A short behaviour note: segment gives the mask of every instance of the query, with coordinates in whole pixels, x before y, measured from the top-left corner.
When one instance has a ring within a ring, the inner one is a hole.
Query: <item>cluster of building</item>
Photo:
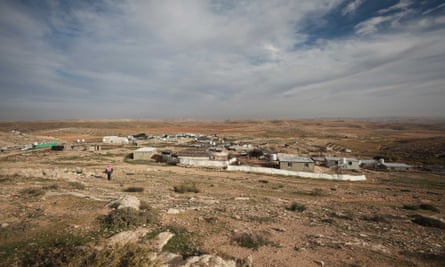
[[[334,169],[347,170],[359,170],[363,168],[368,169],[376,169],[394,171],[405,171],[410,170],[413,166],[403,163],[389,162],[385,162],[383,158],[377,160],[373,159],[369,160],[360,160],[355,158],[337,157],[299,157],[283,155],[279,155],[278,158],[280,169],[284,169],[298,171],[314,171],[314,167],[317,165],[326,167]]]
[[[404,163],[386,162],[382,159],[361,160],[351,157],[324,156],[310,157],[302,157],[298,155],[281,153],[276,153],[269,148],[236,141],[233,142],[221,139],[216,136],[206,136],[190,134],[184,136],[178,135],[174,138],[191,138],[194,140],[186,148],[177,151],[165,150],[159,150],[153,147],[143,147],[133,152],[133,160],[144,160],[155,159],[158,161],[167,163],[201,167],[214,167],[223,168],[229,165],[243,164],[246,165],[253,164],[292,171],[315,172],[315,166],[320,166],[338,170],[359,170],[363,168],[369,169],[386,170],[408,170],[413,167]]]
[[[225,168],[229,165],[242,165],[268,167],[291,171],[314,172],[316,166],[324,167],[337,170],[350,170],[354,171],[362,169],[392,170],[408,170],[413,167],[405,163],[387,162],[382,159],[374,159],[360,160],[352,157],[332,156],[324,156],[304,157],[299,155],[283,153],[277,153],[264,144],[256,146],[249,143],[236,140],[230,140],[213,135],[208,136],[200,134],[188,133],[181,133],[174,135],[165,134],[157,136],[153,135],[149,136],[142,133],[128,137],[114,136],[104,136],[101,143],[90,143],[80,140],[70,146],[71,150],[79,150],[98,151],[103,149],[132,144],[137,146],[150,144],[150,141],[170,143],[175,142],[183,144],[177,151],[146,146],[135,150],[133,154],[133,160],[154,160],[170,164],[203,167]],[[45,143],[37,143],[19,148],[24,149],[51,147],[52,150],[63,150],[64,146],[59,145],[55,141]],[[347,149],[331,143],[327,146],[333,150],[345,150],[346,153],[351,153]]]

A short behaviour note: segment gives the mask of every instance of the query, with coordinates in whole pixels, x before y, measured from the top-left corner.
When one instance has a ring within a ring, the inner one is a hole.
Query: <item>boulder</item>
[[[128,243],[134,242],[133,243],[137,242],[140,238],[144,237],[149,231],[148,229],[144,228],[139,228],[133,231],[125,231],[114,235],[108,239],[108,244],[111,245],[118,245],[122,246]]]
[[[137,209],[135,210],[139,210],[140,205],[140,201],[137,197],[128,195],[125,195],[116,200],[113,201],[107,204],[107,207],[116,207],[117,209],[128,208],[126,207]]]
[[[159,234],[158,235],[154,241],[154,246],[157,251],[162,251],[162,249],[174,235],[173,233],[169,232],[163,232]]]

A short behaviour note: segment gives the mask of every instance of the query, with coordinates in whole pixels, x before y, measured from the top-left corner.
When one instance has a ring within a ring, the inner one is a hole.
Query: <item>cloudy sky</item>
[[[346,117],[445,116],[445,1],[435,0],[260,0],[251,1],[233,0],[141,1],[119,0],[37,1],[1,0],[0,5],[0,120],[127,118],[140,119],[233,119]]]

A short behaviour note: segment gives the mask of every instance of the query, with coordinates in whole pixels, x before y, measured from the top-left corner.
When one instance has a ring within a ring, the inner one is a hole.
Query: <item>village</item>
[[[60,144],[56,141],[48,142],[37,142],[21,146],[3,147],[2,152],[14,150],[49,149],[53,151],[73,150],[81,151],[100,152],[119,147],[125,147],[135,150],[129,155],[124,155],[137,162],[152,161],[169,165],[174,165],[188,167],[209,168],[233,171],[240,171],[312,178],[359,181],[367,178],[361,173],[361,169],[388,171],[411,171],[415,166],[399,162],[388,162],[382,157],[378,157],[361,159],[351,156],[352,150],[336,144],[328,143],[324,146],[315,146],[307,143],[301,144],[297,142],[284,144],[280,147],[264,142],[255,144],[249,140],[239,140],[221,137],[216,134],[208,135],[189,133],[154,135],[148,135],[142,133],[125,137],[119,136],[104,136],[101,142],[89,142],[84,139],[78,139],[72,144]],[[12,133],[21,134],[13,129]]]

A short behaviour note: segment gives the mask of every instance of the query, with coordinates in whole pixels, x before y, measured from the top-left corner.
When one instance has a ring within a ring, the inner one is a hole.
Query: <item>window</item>
[[[292,162],[288,162],[288,167],[292,167]]]
[[[309,163],[305,163],[304,166],[305,168],[309,168]]]
[[[352,161],[350,161],[347,163],[351,166],[352,165]]]

